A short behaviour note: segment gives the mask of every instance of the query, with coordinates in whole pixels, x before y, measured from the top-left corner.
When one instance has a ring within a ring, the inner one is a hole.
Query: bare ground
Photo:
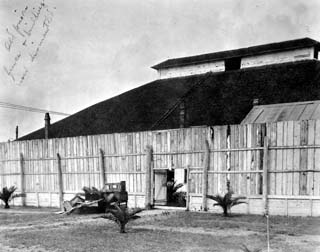
[[[20,209],[16,208],[10,211],[0,210],[0,251],[16,252],[21,251],[57,252],[69,251],[160,251],[241,251],[242,243],[250,249],[260,249],[267,252],[266,229],[266,218],[262,216],[250,215],[237,215],[230,218],[226,218],[216,214],[200,212],[166,211],[149,211],[142,214],[142,218],[128,224],[127,233],[123,234],[118,233],[118,227],[113,223],[104,219],[96,218],[100,215],[55,215],[50,209]],[[320,251],[320,218],[280,217],[270,217],[270,239],[271,251],[296,251],[303,252]]]

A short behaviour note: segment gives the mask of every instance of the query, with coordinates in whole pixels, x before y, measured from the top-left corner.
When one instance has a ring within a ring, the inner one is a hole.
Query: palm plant
[[[145,209],[142,209],[138,208],[129,210],[127,207],[123,208],[121,207],[116,203],[114,203],[110,204],[114,206],[114,209],[107,209],[105,215],[100,217],[105,218],[111,220],[115,222],[119,225],[120,229],[120,233],[125,233],[125,225],[131,220],[137,219],[141,217],[136,215],[136,214],[143,211]]]
[[[168,201],[171,202],[176,202],[177,200],[178,193],[178,189],[179,189],[184,186],[183,185],[182,183],[177,184],[177,181],[168,181],[167,184],[167,189]]]
[[[173,195],[175,203],[176,201],[178,205],[180,207],[185,207],[186,205],[186,192],[182,191],[178,191],[180,192],[175,192]]]
[[[97,200],[101,198],[102,198],[102,194],[101,191],[94,187],[91,188],[89,187],[84,186],[82,189],[85,193],[85,196],[86,200]]]
[[[22,197],[26,196],[23,194],[14,194],[15,190],[16,192],[17,187],[13,186],[9,187],[8,189],[7,185],[5,188],[4,186],[1,192],[0,190],[0,199],[5,203],[5,207],[3,207],[7,209],[10,208],[9,203],[13,198]]]
[[[219,206],[223,209],[223,213],[225,217],[229,216],[229,214],[231,207],[244,203],[248,203],[244,201],[240,201],[247,198],[243,196],[233,197],[232,198],[232,193],[233,192],[229,191],[223,196],[219,195],[206,195],[206,197],[213,200],[217,202],[218,203],[213,204],[213,206]]]
[[[244,252],[260,252],[261,250],[262,249],[257,249],[251,250],[244,244],[242,244],[241,250]]]

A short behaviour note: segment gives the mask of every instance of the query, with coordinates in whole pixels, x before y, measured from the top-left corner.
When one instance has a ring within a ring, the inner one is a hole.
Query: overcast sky
[[[310,37],[320,41],[320,0],[314,0],[209,0],[205,1],[177,0],[154,1],[128,0],[105,1],[101,0],[0,0],[0,102],[5,102],[72,114],[94,104],[151,81],[157,78],[156,72],[149,67],[169,58],[181,57],[305,37]],[[25,112],[0,107],[0,142],[15,138],[15,128],[18,124],[21,136],[44,126],[44,115],[39,113]],[[51,115],[53,121],[61,120],[63,116]]]

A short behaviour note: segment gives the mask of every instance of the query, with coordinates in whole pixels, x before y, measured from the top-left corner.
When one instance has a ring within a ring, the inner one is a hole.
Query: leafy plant
[[[136,215],[136,214],[143,211],[144,209],[137,208],[135,209],[131,209],[131,210],[126,207],[124,208],[120,207],[117,203],[110,204],[114,206],[114,209],[107,209],[105,215],[100,217],[105,218],[111,220],[115,222],[119,225],[120,229],[120,233],[125,233],[125,227],[127,223],[131,220],[137,219],[141,217]]]
[[[97,200],[101,198],[102,198],[102,194],[101,191],[94,187],[91,188],[89,187],[84,186],[82,189],[85,193],[85,199],[88,200]]]
[[[176,192],[173,194],[175,202],[177,202],[178,206],[181,207],[185,207],[186,205],[186,192],[180,191],[178,192]]]
[[[240,201],[247,198],[243,196],[233,197],[232,196],[232,192],[230,191],[223,196],[219,195],[207,195],[206,197],[213,200],[217,202],[218,203],[213,204],[213,206],[220,206],[223,210],[224,217],[225,216],[229,216],[229,214],[231,207],[241,204],[246,203],[248,203],[244,201]]]
[[[179,189],[185,185],[181,183],[177,184],[177,181],[168,181],[167,184],[167,189],[168,201],[171,202],[177,202],[179,194],[178,193],[178,189]]]
[[[14,194],[15,190],[16,192],[17,187],[13,186],[9,187],[8,189],[7,185],[5,188],[4,186],[1,192],[0,190],[0,199],[5,203],[5,207],[3,208],[10,208],[9,203],[12,199],[19,197],[25,197],[25,195],[23,194]]]
[[[84,192],[85,200],[89,201],[93,201],[100,200],[98,203],[98,210],[100,213],[104,213],[107,208],[109,208],[111,203],[113,202],[117,202],[119,200],[115,197],[115,193],[111,192],[110,193],[106,193],[94,187],[86,187],[85,185],[82,189]]]

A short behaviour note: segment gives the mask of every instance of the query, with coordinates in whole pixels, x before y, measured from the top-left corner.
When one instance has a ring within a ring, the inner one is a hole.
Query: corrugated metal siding
[[[286,103],[280,104],[264,105],[254,106],[243,121],[242,120],[241,124],[257,123],[262,123],[284,121],[296,121],[301,120],[320,119],[320,101],[311,101],[309,102]]]

